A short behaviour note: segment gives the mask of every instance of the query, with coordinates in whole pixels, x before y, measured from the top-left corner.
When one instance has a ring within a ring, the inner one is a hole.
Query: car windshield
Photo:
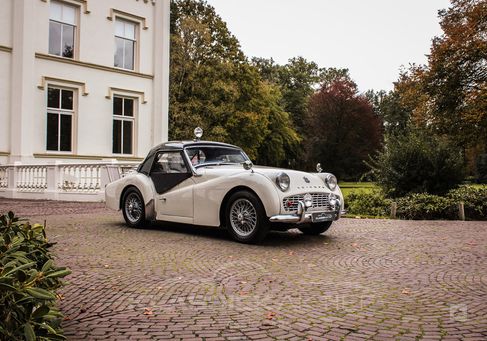
[[[234,148],[225,147],[205,146],[197,147],[187,148],[186,152],[193,166],[197,168],[202,166],[209,165],[234,164],[240,164],[248,160],[248,158],[242,150]]]

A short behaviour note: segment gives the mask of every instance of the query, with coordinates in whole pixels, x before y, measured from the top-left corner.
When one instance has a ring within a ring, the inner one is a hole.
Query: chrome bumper
[[[275,223],[293,223],[297,224],[308,223],[313,221],[312,213],[322,213],[331,214],[330,218],[322,221],[333,221],[339,219],[341,215],[344,211],[341,211],[341,203],[338,199],[338,202],[336,206],[336,210],[330,211],[321,211],[307,212],[307,209],[303,201],[298,201],[298,210],[296,214],[275,215],[270,217],[268,221]]]

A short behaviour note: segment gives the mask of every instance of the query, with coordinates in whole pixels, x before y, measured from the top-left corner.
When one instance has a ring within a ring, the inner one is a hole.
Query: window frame
[[[155,153],[155,154],[149,174],[159,173],[160,174],[192,174],[191,168],[188,163],[185,154],[183,150],[160,150]],[[174,172],[158,171],[155,169],[159,163],[159,161],[160,157],[165,154],[175,154],[173,155],[179,154],[180,157],[182,162],[183,163],[186,170],[185,172]]]
[[[114,56],[113,66],[118,69],[139,72],[139,57],[140,35],[140,29],[141,23],[138,21],[132,20],[123,16],[115,15],[113,20],[114,26],[113,36],[114,40]],[[116,30],[117,21],[133,24],[134,26],[134,40],[124,37],[117,35]],[[130,40],[133,44],[133,68],[125,68],[125,42]],[[117,39],[121,39],[124,43],[123,58],[122,66],[115,66],[115,59],[117,52]]]
[[[113,94],[112,99],[112,145],[111,147],[112,155],[123,156],[132,156],[136,155],[137,127],[138,102],[138,98],[121,94]],[[124,149],[123,136],[124,131],[123,122],[128,121],[132,123],[131,141],[132,143],[131,150],[131,154],[124,153]],[[120,142],[120,153],[114,152],[114,148],[115,144],[113,131],[114,127],[115,121],[121,121]],[[132,116],[125,115],[125,99],[132,100],[133,106]],[[116,114],[114,109],[115,101],[116,97],[122,99],[122,115]]]
[[[73,44],[74,52],[72,57],[66,57],[62,55],[62,46],[61,49],[61,54],[54,54],[50,52],[50,44],[51,40],[49,31],[48,37],[48,46],[47,50],[48,54],[54,56],[74,60],[79,60],[79,51],[80,43],[79,45],[80,35],[80,13],[81,11],[80,4],[74,3],[70,1],[56,0],[51,0],[50,3],[56,3],[62,6],[72,7],[75,11],[74,16],[74,24],[69,23],[60,21],[59,20],[51,19],[51,10],[49,7],[49,23],[48,28],[50,32],[50,26],[51,22],[57,23],[61,25],[62,29],[63,25],[67,25],[73,27],[74,30],[73,35]],[[61,33],[61,47],[63,37]]]
[[[45,98],[46,102],[45,107],[45,148],[46,153],[63,154],[75,154],[76,150],[77,133],[78,89],[54,84],[47,84],[46,87]],[[61,115],[69,115],[71,118],[71,151],[65,151],[61,150]],[[57,129],[58,133],[57,144],[57,150],[52,150],[48,149],[48,118],[49,114],[57,115],[57,123],[58,121]],[[73,98],[72,109],[64,109],[61,107],[62,99],[62,91],[71,91]],[[57,108],[49,106],[48,95],[50,89],[56,89],[60,91],[59,96],[59,107]]]

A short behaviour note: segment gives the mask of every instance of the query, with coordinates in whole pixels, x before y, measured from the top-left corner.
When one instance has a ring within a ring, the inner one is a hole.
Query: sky
[[[372,90],[392,90],[394,81],[398,78],[400,67],[407,66],[411,63],[422,64],[426,63],[433,36],[441,34],[438,17],[438,10],[449,7],[449,0],[207,0],[227,24],[231,32],[238,38],[245,54],[250,57],[272,57],[278,64],[285,64],[289,58],[300,56],[315,62],[321,67],[331,67],[348,68],[360,91]]]

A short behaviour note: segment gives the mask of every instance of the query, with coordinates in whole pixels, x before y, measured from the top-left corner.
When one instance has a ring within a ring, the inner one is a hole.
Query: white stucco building
[[[140,160],[153,145],[167,140],[168,131],[169,43],[170,0],[0,0],[0,165],[13,164],[39,164],[68,163]]]

